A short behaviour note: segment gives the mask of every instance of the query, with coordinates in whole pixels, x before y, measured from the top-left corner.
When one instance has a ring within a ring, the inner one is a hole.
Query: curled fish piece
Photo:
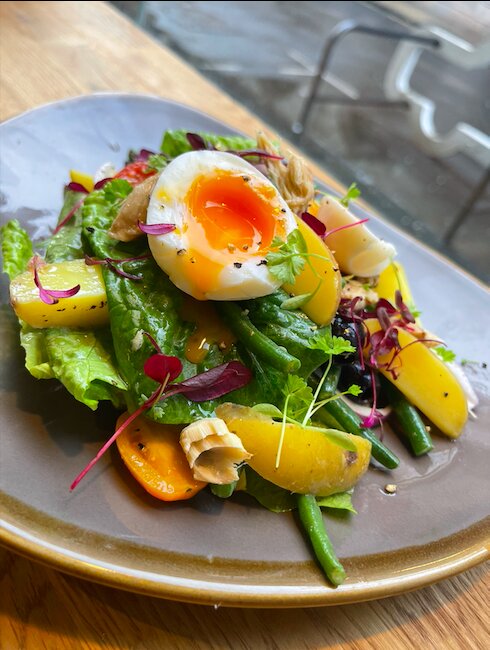
[[[113,222],[109,231],[109,235],[115,239],[125,242],[133,240],[144,235],[138,227],[138,220],[146,224],[147,212],[151,194],[158,179],[158,175],[152,175],[134,187],[132,191],[123,202],[116,217]]]
[[[239,479],[237,465],[251,458],[250,454],[244,448],[239,437],[230,432],[225,422],[219,418],[204,418],[189,425],[182,430],[180,437],[180,443],[195,479],[215,484],[228,484]]]
[[[393,245],[381,239],[371,232],[363,223],[359,225],[328,234],[325,238],[325,242],[332,251],[343,274],[352,275],[365,278],[379,275],[388,265],[396,254],[396,250]],[[328,196],[323,199],[316,218],[325,225],[328,232],[360,221],[355,216],[334,197]]]

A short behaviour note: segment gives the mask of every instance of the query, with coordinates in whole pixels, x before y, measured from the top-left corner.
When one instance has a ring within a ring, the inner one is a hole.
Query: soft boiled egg
[[[216,151],[192,151],[175,158],[162,172],[152,192],[147,213],[147,225],[167,223],[175,226],[174,230],[164,235],[148,235],[149,246],[157,263],[177,287],[198,300],[237,300],[255,298],[273,293],[281,284],[268,271],[265,259],[275,236],[284,240],[297,226],[295,217],[272,183],[251,164],[233,154]]]

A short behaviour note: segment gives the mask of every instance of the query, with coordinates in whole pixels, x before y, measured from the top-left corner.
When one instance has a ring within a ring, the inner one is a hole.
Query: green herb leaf
[[[357,512],[353,506],[352,501],[352,491],[347,491],[323,497],[317,497],[316,499],[319,506],[326,508],[345,510],[353,513],[357,515]]]
[[[321,350],[330,356],[348,353],[355,352],[355,349],[349,341],[341,337],[333,336],[329,330],[327,329],[319,336],[314,337],[310,342],[309,348],[313,349],[317,349]]]
[[[154,154],[149,156],[147,163],[149,168],[157,171],[158,172],[162,171],[168,164],[169,160],[165,155],[159,154]]]
[[[349,187],[346,194],[339,201],[344,207],[348,207],[351,200],[354,200],[360,196],[362,192],[358,188],[356,183],[354,181]]]
[[[287,416],[294,420],[300,421],[307,411],[309,406],[313,400],[313,395],[312,390],[308,385],[304,379],[296,375],[288,375],[283,392],[285,398],[288,398],[288,405]]]
[[[104,198],[107,202],[111,203],[115,203],[124,200],[131,192],[133,188],[131,184],[127,180],[121,179],[113,179],[104,185],[103,190]]]
[[[272,275],[282,283],[287,283],[292,284],[295,278],[303,270],[306,261],[304,256],[307,254],[307,248],[306,243],[298,228],[289,234],[286,242],[276,237],[273,240],[271,245],[272,251],[266,257],[268,269]]]
[[[357,396],[361,394],[362,390],[360,386],[355,384],[352,384],[347,390],[342,393],[345,395],[349,395]]]
[[[283,414],[279,408],[272,404],[264,403],[260,403],[262,404],[257,404],[252,407],[254,411],[271,418],[282,418]]]
[[[443,346],[439,346],[434,348],[433,347],[434,352],[439,356],[441,360],[447,363],[454,361],[456,358],[456,354],[451,350]]]

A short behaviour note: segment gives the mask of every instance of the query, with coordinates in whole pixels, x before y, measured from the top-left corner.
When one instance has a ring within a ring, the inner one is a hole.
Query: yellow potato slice
[[[307,245],[308,253],[318,255],[325,259],[311,257],[310,261],[318,276],[318,278],[307,263],[303,270],[295,279],[294,284],[286,284],[282,287],[289,293],[296,295],[306,294],[315,291],[319,283],[319,277],[323,281],[316,294],[302,308],[308,317],[319,326],[325,325],[331,322],[337,310],[340,301],[341,287],[341,276],[337,263],[330,250],[309,226],[297,217],[298,227]]]
[[[227,403],[216,408],[216,414],[225,421],[230,431],[238,436],[246,450],[254,456],[247,463],[262,477],[291,492],[324,496],[350,489],[366,471],[370,460],[371,444],[362,438],[349,434],[345,434],[356,448],[356,452],[347,451],[330,440],[320,428],[304,427],[294,424],[287,424],[284,439],[279,467],[275,467],[282,424],[260,414],[248,407]]]
[[[75,295],[68,298],[60,298],[56,304],[50,305],[43,302],[39,295],[39,291],[34,282],[33,272],[27,271],[18,276],[10,283],[10,298],[12,306],[19,319],[36,328],[61,327],[91,328],[101,326],[108,322],[107,297],[100,267],[86,265],[83,259],[52,264],[46,264],[38,269],[39,278],[43,287],[47,289],[58,290],[66,290],[80,284],[80,291]]]
[[[438,427],[441,432],[452,438],[456,438],[461,435],[468,416],[468,410],[466,397],[459,381],[442,360],[421,342],[413,343],[418,340],[410,333],[404,330],[398,330],[398,339],[402,350],[393,364],[398,374],[396,381],[390,372],[381,369],[382,374],[396,386],[407,398],[414,405]],[[380,330],[380,325],[377,319],[367,319],[365,323],[371,334]],[[377,363],[382,364],[388,363],[393,359],[394,351],[377,357]]]

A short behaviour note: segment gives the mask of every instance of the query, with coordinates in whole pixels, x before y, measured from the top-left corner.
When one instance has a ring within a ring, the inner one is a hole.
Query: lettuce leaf
[[[256,146],[255,140],[245,137],[237,135],[231,135],[225,136],[201,132],[197,133],[207,142],[221,150],[242,150],[252,148]],[[170,157],[173,158],[181,154],[193,150],[187,139],[186,134],[189,130],[181,129],[179,130],[167,130],[164,134],[161,146],[161,151]]]
[[[246,492],[252,496],[263,506],[273,512],[285,512],[290,511],[296,508],[296,500],[295,495],[264,479],[251,468],[248,465],[245,470],[246,474]]]
[[[348,511],[357,514],[357,512],[354,507],[352,503],[352,491],[347,491],[323,497],[317,497],[317,502],[319,506],[330,509],[336,509]]]
[[[46,243],[45,261],[51,263],[65,261],[83,258],[84,253],[81,238],[81,208],[79,208],[71,218],[57,233],[52,235]],[[65,188],[63,206],[59,216],[58,223],[62,221],[86,195]]]
[[[104,330],[91,331],[62,328],[36,329],[21,321],[20,342],[25,351],[25,365],[30,374],[38,379],[57,378],[75,398],[92,409],[96,408],[99,400],[110,400],[116,405],[121,405],[121,391],[126,391],[126,385],[115,368],[112,357],[112,345],[110,337],[104,337]],[[2,248],[4,255],[4,269],[11,278],[26,270],[27,264],[33,254],[33,247],[27,232],[21,228],[17,221],[11,221],[2,228]],[[46,260],[50,263],[83,258],[83,247],[81,235],[81,210],[77,210],[70,221],[46,242]],[[65,190],[64,203],[59,219],[60,222],[85,195],[81,193]]]
[[[17,220],[11,220],[1,227],[0,231],[2,243],[3,263],[3,271],[8,275],[11,280],[26,270],[29,261],[33,255],[33,248],[32,243],[26,231],[22,228]]]

